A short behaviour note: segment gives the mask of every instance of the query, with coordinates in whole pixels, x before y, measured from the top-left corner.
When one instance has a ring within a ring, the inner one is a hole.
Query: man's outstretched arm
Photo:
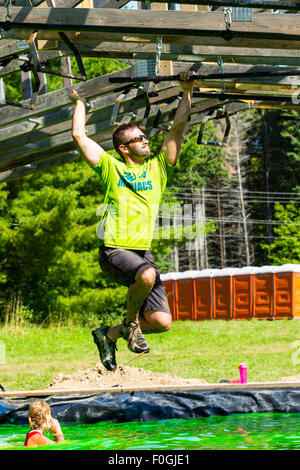
[[[86,162],[92,167],[94,167],[98,164],[103,150],[102,147],[95,142],[86,135],[85,128],[86,112],[85,108],[85,104],[80,98],[75,90],[72,90],[70,97],[71,101],[75,103],[75,108],[73,116],[72,127],[72,137]]]
[[[167,134],[162,145],[161,149],[165,156],[170,166],[175,166],[179,156],[182,141],[183,137],[183,132],[188,118],[190,114],[192,102],[193,89],[194,83],[190,78],[194,73],[189,71],[180,74],[181,81],[179,82],[183,90],[183,95],[179,105],[176,112],[171,130]]]

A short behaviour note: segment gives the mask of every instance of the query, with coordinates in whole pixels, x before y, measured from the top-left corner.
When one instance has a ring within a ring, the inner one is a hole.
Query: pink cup
[[[247,365],[245,363],[241,363],[239,366],[240,377],[241,383],[247,383]]]

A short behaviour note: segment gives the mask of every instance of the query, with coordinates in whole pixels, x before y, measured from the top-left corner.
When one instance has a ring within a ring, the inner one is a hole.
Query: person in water
[[[23,446],[29,447],[33,447],[44,446],[50,444],[60,444],[64,442],[64,437],[58,420],[52,417],[49,405],[44,401],[34,401],[29,407],[28,419],[31,430],[27,433],[25,442]],[[52,433],[54,440],[48,439],[45,435],[45,430],[48,430]]]

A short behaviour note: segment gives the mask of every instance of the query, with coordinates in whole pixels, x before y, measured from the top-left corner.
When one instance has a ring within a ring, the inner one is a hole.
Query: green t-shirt
[[[119,248],[145,250],[150,248],[161,198],[167,183],[167,179],[170,168],[162,151],[156,156],[147,158],[142,164],[127,164],[121,157],[117,158],[103,151],[98,165],[92,169],[100,176],[105,195],[104,202],[97,210],[97,215],[101,217],[97,229],[97,235],[101,245]]]

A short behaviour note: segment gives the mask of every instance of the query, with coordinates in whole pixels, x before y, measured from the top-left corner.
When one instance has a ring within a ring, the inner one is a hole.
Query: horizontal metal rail
[[[259,8],[263,9],[288,10],[295,11],[300,10],[300,2],[294,2],[259,0],[178,0],[180,1],[174,0],[167,3],[180,4],[201,5],[205,5],[221,7],[226,7],[231,6],[236,7]],[[166,3],[165,0],[150,0],[146,3]]]
[[[191,77],[191,80],[206,80],[219,79],[252,78],[265,77],[263,78],[278,76],[300,76],[300,69],[295,70],[287,69],[289,70],[284,70],[273,70],[246,72],[215,73],[207,74],[196,74]],[[159,76],[153,75],[154,76],[134,77],[112,77],[108,80],[112,83],[138,83],[149,82],[158,83],[164,81],[180,80],[180,74],[174,75]]]

